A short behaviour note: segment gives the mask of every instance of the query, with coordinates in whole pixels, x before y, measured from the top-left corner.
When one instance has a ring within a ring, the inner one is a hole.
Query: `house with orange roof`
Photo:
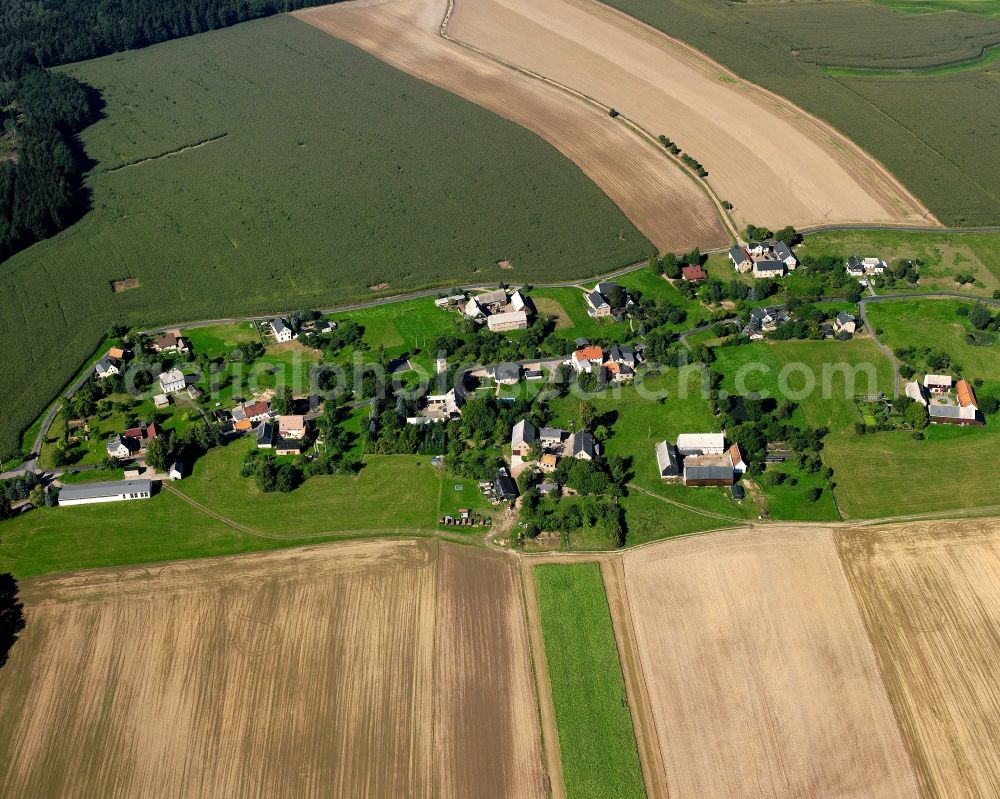
[[[603,349],[599,346],[591,345],[575,350],[570,359],[570,364],[577,373],[591,372],[602,364],[603,360]]]

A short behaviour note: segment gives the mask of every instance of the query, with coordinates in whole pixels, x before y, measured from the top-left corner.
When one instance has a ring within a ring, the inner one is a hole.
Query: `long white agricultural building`
[[[59,493],[58,501],[60,506],[65,506],[102,503],[149,498],[152,493],[152,481],[147,479],[76,484],[64,486]]]

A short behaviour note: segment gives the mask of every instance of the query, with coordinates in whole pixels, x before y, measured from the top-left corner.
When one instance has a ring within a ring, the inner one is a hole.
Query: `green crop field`
[[[599,565],[595,563],[579,564],[543,564],[534,568],[545,653],[552,690],[566,793],[572,799],[629,799],[646,795],[629,706],[611,618]]]
[[[568,278],[605,271],[645,257],[654,249],[580,170],[534,134],[446,92],[404,74],[292,17],[281,16],[67,67],[67,71],[101,90],[106,104],[104,118],[83,133],[83,144],[94,163],[87,177],[93,209],[68,230],[13,257],[0,266],[0,332],[6,344],[0,357],[5,389],[0,426],[0,456],[17,448],[17,439],[95,349],[112,323],[146,326],[238,314],[289,311],[306,306],[329,307],[355,299],[439,284]],[[133,277],[139,286],[114,293],[112,281]],[[500,271],[495,262],[510,259],[513,271]]]
[[[453,480],[429,464],[429,459],[409,456],[368,456],[359,475],[313,477],[290,494],[261,494],[252,479],[241,478],[239,471],[244,455],[254,444],[249,437],[210,452],[195,464],[192,476],[170,486],[203,507],[198,507],[166,489],[149,500],[36,510],[3,523],[0,539],[0,571],[10,571],[20,578],[52,572],[251,552],[351,537],[398,534],[431,534],[436,528],[439,503],[443,503],[442,480],[453,492]],[[484,509],[466,487],[470,501],[467,506]]]
[[[970,13],[1000,17],[1000,0],[875,0],[877,3],[905,13],[922,14],[931,14],[946,11],[962,11]]]
[[[831,60],[837,51],[860,57],[877,52],[878,66],[923,60],[925,65],[953,62],[964,43],[952,33],[959,27],[980,46],[993,36],[998,24],[987,16],[964,17],[949,15],[946,21],[898,15],[891,30],[912,32],[889,35],[886,11],[872,4],[795,2],[776,5],[708,0],[608,0],[609,4],[687,42],[749,80],[778,93],[834,125],[892,170],[946,225],[979,225],[1000,223],[1000,129],[994,123],[1000,115],[1000,71],[996,63],[942,76],[904,77],[833,77],[796,48],[812,42],[814,47],[827,47]],[[936,8],[978,6],[995,10],[995,0],[982,3],[921,3]],[[868,48],[871,35],[877,37],[879,45]],[[936,46],[927,37],[940,37]]]
[[[947,21],[935,16],[901,14],[880,6],[859,4],[797,3],[792,8],[788,5],[754,4],[743,11],[754,25],[769,32],[784,45],[798,53],[798,58],[826,66],[841,68],[887,69],[920,69],[976,61],[982,58],[984,49],[1000,44],[1000,21],[971,14],[951,14]],[[905,48],[898,45],[906,41]]]

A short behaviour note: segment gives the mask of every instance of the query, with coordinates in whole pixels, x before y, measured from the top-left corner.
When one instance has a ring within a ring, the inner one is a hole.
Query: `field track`
[[[535,697],[516,564],[510,557],[432,541],[383,540],[312,547],[258,555],[184,562],[118,571],[93,571],[28,581],[21,584],[29,624],[0,677],[0,797],[45,798],[294,796],[383,797],[520,797],[540,799],[545,795]]]
[[[661,148],[592,102],[484,56],[441,36],[441,25],[448,7],[447,0],[359,0],[295,12],[297,17],[372,54],[395,67],[455,93],[537,133],[574,162],[620,207],[636,227],[661,250],[680,251],[695,246],[710,248],[724,245],[731,239],[714,200],[695,179],[664,154]]]
[[[921,224],[936,223],[929,211],[881,165],[837,131],[782,98],[745,81],[691,47],[594,0],[457,0],[447,30],[451,37],[565,85],[617,110],[652,135],[667,135],[708,169],[709,182],[719,196],[735,204],[735,220],[773,226],[876,222]]]
[[[840,531],[838,539],[841,556],[875,649],[925,796],[929,799],[1000,796],[1000,689],[997,654],[1000,649],[1000,523],[996,520],[968,520]]]

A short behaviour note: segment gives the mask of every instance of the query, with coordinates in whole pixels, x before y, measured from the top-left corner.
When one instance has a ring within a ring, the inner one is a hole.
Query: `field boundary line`
[[[216,142],[226,138],[229,134],[227,132],[212,136],[200,141],[173,149],[153,156],[145,157],[105,170],[102,174],[110,174],[134,167],[180,155],[186,152],[202,148]]]

